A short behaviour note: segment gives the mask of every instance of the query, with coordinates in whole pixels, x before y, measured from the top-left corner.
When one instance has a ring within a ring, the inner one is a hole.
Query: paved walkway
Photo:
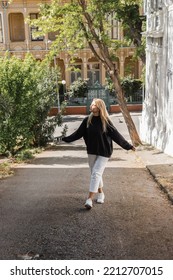
[[[173,209],[170,201],[147,170],[153,173],[157,180],[166,179],[167,184],[171,182],[173,158],[166,155],[148,146],[138,148],[136,152],[123,150],[115,144],[113,154],[107,165],[104,175],[105,191],[106,197],[104,206],[95,203],[92,210],[88,211],[83,207],[88,191],[90,173],[88,167],[87,156],[83,139],[71,144],[62,143],[37,155],[31,163],[18,165],[14,167],[16,175],[0,181],[0,244],[0,259],[24,259],[32,256],[41,259],[151,259],[173,259]],[[124,125],[115,117],[114,121],[118,121],[117,126]],[[71,130],[75,129],[72,124],[77,124],[75,120],[71,125]],[[124,135],[128,137],[126,131],[122,130]]]
[[[136,159],[140,164],[147,168],[162,190],[166,193],[171,202],[173,203],[173,157],[170,156],[158,150],[153,147],[148,145],[143,145],[145,146],[138,147],[135,153]],[[121,132],[126,139],[130,141],[128,132],[121,113],[117,114],[114,114],[110,116],[117,129]],[[65,116],[65,122],[68,126],[68,134],[72,133],[81,122],[84,117],[83,115],[76,115],[72,116]],[[134,122],[138,131],[139,131],[140,119],[141,113],[131,113]],[[62,128],[58,128],[55,132],[55,136],[61,135]],[[78,141],[78,143],[82,144],[82,141]]]
[[[173,157],[170,156],[158,150],[151,146],[143,145],[145,146],[138,147],[135,153],[136,159],[138,162],[148,169],[151,174],[160,187],[166,194],[169,200],[173,203]],[[79,125],[84,117],[83,115],[70,115],[64,117],[64,124],[68,124],[68,135],[74,131]],[[126,139],[130,141],[129,136],[122,117],[122,114],[113,114],[111,117],[118,130],[122,133],[123,129],[123,134]],[[136,126],[139,131],[139,125],[140,113],[131,113]],[[55,137],[60,136],[64,127],[57,127],[55,131]],[[79,144],[84,146],[83,139],[76,142],[78,143],[74,143],[74,146],[79,145]],[[0,157],[0,164],[5,161],[10,161]],[[62,148],[62,142],[61,145]]]
[[[151,146],[143,145],[145,146],[138,147],[135,153],[136,159],[138,162],[148,169],[151,174],[160,187],[167,195],[169,200],[173,203],[173,157],[170,156],[158,150]],[[64,117],[64,124],[68,124],[68,135],[74,131],[79,125],[84,117],[83,115],[70,115]],[[118,130],[122,133],[123,129],[123,134],[126,139],[130,141],[129,136],[122,117],[122,113],[118,114],[113,114],[111,117]],[[131,113],[136,126],[139,131],[139,125],[140,113]],[[61,135],[63,127],[57,127],[55,131],[55,138]],[[83,139],[76,142],[78,144],[74,143],[74,146],[79,144],[84,146]],[[10,161],[0,157],[0,164],[5,161]],[[61,146],[62,148],[62,143]]]

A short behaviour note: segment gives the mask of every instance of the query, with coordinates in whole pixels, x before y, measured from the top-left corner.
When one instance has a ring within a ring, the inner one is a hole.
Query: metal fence
[[[87,96],[83,97],[70,97],[68,101],[67,99],[67,105],[70,106],[87,106],[87,110],[89,113],[89,107],[91,103],[94,98],[99,98],[103,99],[106,105],[108,111],[109,111],[110,105],[114,105],[118,104],[118,101],[115,93],[110,93],[108,89],[104,89],[106,88],[101,86],[97,84],[92,87],[91,86],[88,90]],[[143,99],[142,94],[142,90],[141,90],[137,92],[129,95],[127,93],[126,96],[125,96],[127,104],[142,104]]]

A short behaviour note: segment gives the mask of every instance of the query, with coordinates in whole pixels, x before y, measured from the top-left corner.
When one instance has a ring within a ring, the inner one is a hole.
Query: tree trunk
[[[115,88],[118,99],[119,105],[126,123],[132,142],[133,146],[137,146],[142,144],[135,126],[127,107],[127,105],[124,98],[124,94],[121,85],[118,72],[116,68],[115,67],[110,54],[109,48],[110,47],[106,45],[103,39],[102,41],[97,33],[97,31],[93,25],[93,21],[91,16],[88,12],[86,8],[86,2],[85,0],[82,0],[78,1],[79,4],[82,8],[84,17],[86,21],[82,22],[81,25],[83,29],[90,48],[94,55],[101,63],[103,63],[106,70],[109,74],[111,78]],[[88,31],[86,27],[86,22],[92,36],[97,46],[97,48],[95,47],[88,34]],[[100,33],[104,32],[103,31],[103,23],[101,18],[100,20]]]
[[[133,145],[136,146],[142,145],[142,143],[139,136],[134,123],[130,114],[128,110],[126,102],[124,96],[123,90],[122,90],[119,78],[117,75],[118,75],[115,71],[114,74],[110,75],[114,85],[116,92],[118,100],[119,105],[125,121],[128,129],[131,140]]]

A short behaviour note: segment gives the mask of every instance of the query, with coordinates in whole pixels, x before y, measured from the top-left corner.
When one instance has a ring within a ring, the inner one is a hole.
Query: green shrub
[[[88,88],[87,82],[86,80],[82,80],[82,78],[78,78],[77,80],[73,82],[70,86],[70,92],[73,97],[85,97],[87,96]]]
[[[48,113],[55,102],[56,98],[56,75],[59,74],[56,69],[52,68],[48,60],[41,61],[36,61],[29,53],[23,61],[14,56],[10,58],[8,57],[0,58],[0,153],[6,153],[7,151],[13,155],[23,148],[34,146],[46,145],[47,141],[51,138],[56,126],[62,124],[62,118],[60,114],[52,118],[48,118]]]
[[[20,161],[26,161],[34,158],[33,153],[29,150],[22,150],[22,151],[18,153],[15,155],[15,159],[17,162]]]
[[[125,98],[126,96],[127,101],[132,101],[136,99],[143,101],[142,100],[142,93],[141,95],[142,90],[142,86],[143,84],[141,80],[137,79],[133,79],[129,77],[126,77],[122,79],[121,84],[122,88],[124,92]]]
[[[0,179],[3,178],[13,175],[14,172],[12,171],[9,163],[8,162],[4,162],[0,164]]]

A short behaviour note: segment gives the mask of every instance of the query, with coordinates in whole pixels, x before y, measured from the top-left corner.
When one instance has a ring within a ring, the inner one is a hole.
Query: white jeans
[[[91,170],[91,175],[89,191],[92,192],[96,193],[98,192],[98,188],[103,187],[103,181],[102,176],[107,163],[109,159],[109,158],[101,156],[96,155],[88,154],[88,158],[89,166]]]

